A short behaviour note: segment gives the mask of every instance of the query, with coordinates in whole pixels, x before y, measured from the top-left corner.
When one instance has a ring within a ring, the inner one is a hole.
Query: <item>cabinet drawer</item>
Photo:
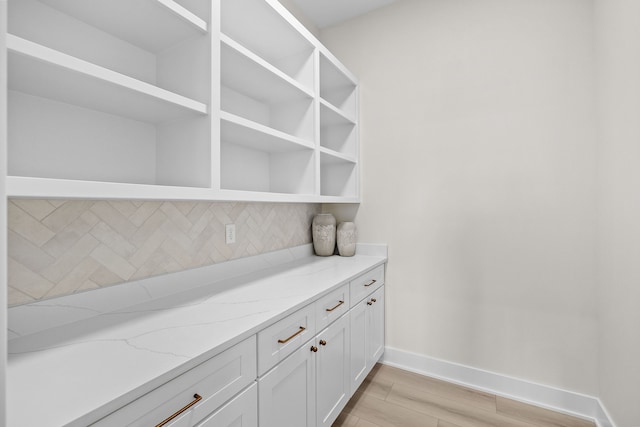
[[[258,406],[257,383],[254,382],[250,387],[218,410],[204,421],[195,427],[258,427]]]
[[[354,306],[368,295],[384,284],[384,265],[380,265],[355,279],[350,282],[350,289],[351,305]]]
[[[256,379],[256,340],[255,335],[188,371],[97,422],[93,426],[138,426],[143,427],[155,426],[195,400],[195,395],[202,396],[200,400],[164,426],[173,427],[193,426]]]
[[[277,363],[282,360],[315,335],[315,316],[314,303],[309,305],[288,316],[263,330],[258,333],[258,374],[262,375]]]
[[[346,284],[326,295],[315,302],[316,318],[316,330],[321,331],[348,311],[350,305],[349,302],[349,284]]]

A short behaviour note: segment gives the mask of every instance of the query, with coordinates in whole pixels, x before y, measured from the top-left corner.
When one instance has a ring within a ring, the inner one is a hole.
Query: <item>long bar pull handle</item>
[[[300,325],[299,330],[289,337],[283,340],[281,339],[278,340],[278,344],[279,343],[283,344],[286,343],[295,337],[303,332],[306,328]]]
[[[157,427],[162,427],[164,426],[190,408],[196,404],[201,400],[202,400],[202,397],[196,393],[193,397],[194,397],[194,400],[173,414],[160,423],[155,426]]]
[[[340,300],[338,304],[331,308],[327,308],[326,310],[327,312],[331,312],[338,308],[339,307],[343,304],[344,304],[344,301],[342,300]]]
[[[366,287],[368,287],[376,283],[378,281],[374,279],[372,279],[370,283],[369,281],[369,283],[364,285]]]

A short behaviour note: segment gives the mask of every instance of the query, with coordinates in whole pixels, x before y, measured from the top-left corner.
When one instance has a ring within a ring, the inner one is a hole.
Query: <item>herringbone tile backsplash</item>
[[[209,265],[229,260],[311,243],[310,229],[312,217],[322,209],[319,204],[235,203],[209,202],[44,200],[12,199],[8,204],[8,265],[9,305],[16,305],[182,270]],[[231,223],[236,224],[236,244],[226,245],[224,226]]]

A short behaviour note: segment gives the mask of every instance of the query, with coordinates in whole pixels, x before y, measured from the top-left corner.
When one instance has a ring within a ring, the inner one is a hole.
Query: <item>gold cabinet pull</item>
[[[320,345],[325,346],[326,346],[327,342],[324,340],[320,340],[319,343]]]
[[[173,414],[160,423],[155,426],[157,427],[162,427],[166,425],[168,423],[193,406],[201,400],[202,400],[202,397],[196,393],[193,397],[194,397],[194,400]]]
[[[372,301],[368,301],[367,304],[368,305],[370,306],[374,304],[373,303]]]
[[[338,304],[331,308],[327,308],[326,311],[327,312],[331,312],[338,308],[339,307],[344,304],[344,301],[342,300],[340,300]]]
[[[376,283],[378,281],[374,279],[372,279],[370,283],[369,281],[369,283],[364,285],[366,287],[368,287]]]
[[[377,302],[377,299],[373,298],[370,300],[374,303]]]
[[[278,344],[279,343],[283,344],[286,343],[307,329],[306,328],[300,325],[299,330],[289,337],[283,340],[281,339],[278,340]]]
[[[315,346],[313,346],[309,349],[313,352],[317,352],[318,350],[319,349]]]

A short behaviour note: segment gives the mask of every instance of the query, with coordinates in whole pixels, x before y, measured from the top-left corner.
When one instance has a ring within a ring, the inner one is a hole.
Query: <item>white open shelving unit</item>
[[[324,202],[359,202],[359,174],[357,82],[353,75],[275,0],[9,0],[7,45],[8,61],[8,193],[9,197],[231,200]]]

